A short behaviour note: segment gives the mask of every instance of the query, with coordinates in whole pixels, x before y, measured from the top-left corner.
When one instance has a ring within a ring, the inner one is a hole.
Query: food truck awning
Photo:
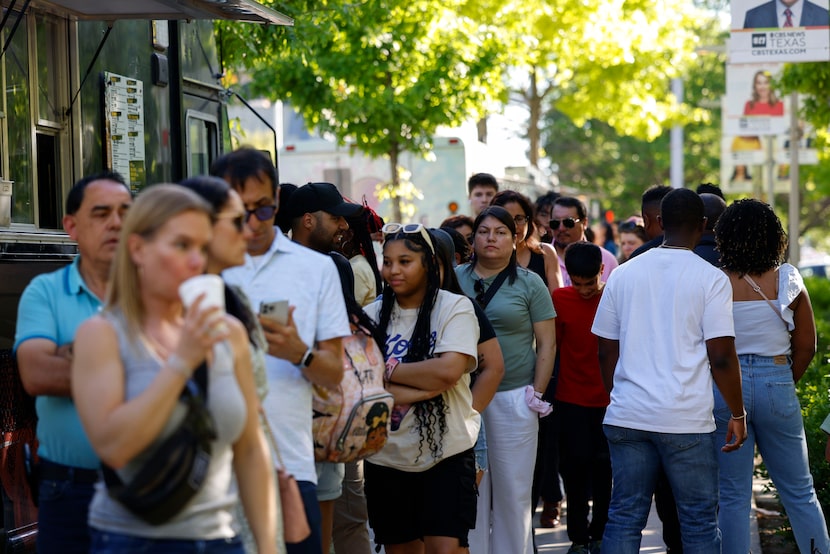
[[[293,19],[253,0],[30,0],[31,7],[75,20],[98,20],[143,19],[178,20],[213,19],[236,20],[265,24],[284,25],[293,25]],[[16,3],[12,0],[2,0],[3,6]]]

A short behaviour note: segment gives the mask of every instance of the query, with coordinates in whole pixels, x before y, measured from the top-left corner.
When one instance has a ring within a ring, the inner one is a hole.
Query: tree
[[[549,0],[522,0],[502,6],[497,16],[517,44],[511,62],[516,68],[510,98],[528,107],[527,137],[531,145],[529,156],[532,165],[537,166],[543,153],[538,147],[541,143],[540,117],[553,107],[579,125],[593,119],[605,122],[617,132],[653,141],[673,122],[701,116],[675,105],[668,91],[670,78],[681,75],[691,59],[698,41],[699,13],[687,0],[620,0],[600,1],[564,0],[553,3]]]
[[[669,133],[665,131],[652,141],[642,137],[622,134],[609,124],[598,119],[577,123],[561,111],[554,109],[547,113],[542,124],[543,145],[557,171],[561,184],[598,198],[605,209],[612,209],[621,216],[639,213],[641,193],[650,185],[667,183],[670,174]],[[687,112],[694,115],[684,126],[684,182],[691,187],[703,182],[719,182],[721,120],[720,97],[725,91],[725,75],[724,56],[716,54],[699,54],[683,75]],[[726,35],[715,21],[710,21],[698,31],[702,41],[712,44],[722,43]]]
[[[392,181],[389,188],[397,221],[401,220],[398,161],[401,152],[430,152],[431,138],[440,126],[456,126],[484,115],[483,106],[503,89],[501,72],[504,50],[494,29],[461,14],[458,0],[369,0],[361,4],[301,2],[277,8],[295,18],[294,28],[257,28],[230,23],[218,23],[226,59],[232,64],[241,64],[251,78],[250,94],[289,101],[303,116],[307,124],[334,136],[340,144],[350,143],[371,157],[388,156]]]

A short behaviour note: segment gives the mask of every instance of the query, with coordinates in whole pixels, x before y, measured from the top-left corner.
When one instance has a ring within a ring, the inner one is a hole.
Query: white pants
[[[489,467],[481,484],[477,507],[478,511],[475,531],[471,535],[470,554],[506,553],[515,554],[533,554],[531,498],[532,481],[535,463],[538,437],[538,414],[529,409],[524,398],[524,387],[509,391],[498,392],[483,414],[486,429]],[[473,534],[478,545],[491,527],[489,550],[474,550]]]

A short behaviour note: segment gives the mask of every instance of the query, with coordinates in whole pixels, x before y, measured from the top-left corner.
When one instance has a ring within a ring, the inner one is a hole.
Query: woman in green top
[[[490,552],[533,553],[530,501],[532,480],[537,444],[538,416],[549,413],[549,406],[540,399],[550,379],[555,352],[555,313],[548,289],[537,274],[516,265],[516,229],[514,218],[503,207],[491,206],[481,212],[474,222],[473,261],[455,269],[462,289],[482,305],[495,330],[504,356],[505,374],[494,399],[483,413],[487,434],[489,464],[491,475],[491,491],[480,491],[479,510],[489,510],[488,497],[492,494],[492,532],[490,536]]]

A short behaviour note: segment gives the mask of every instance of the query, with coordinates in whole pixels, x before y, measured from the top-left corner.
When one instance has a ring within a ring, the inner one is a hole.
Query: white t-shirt
[[[371,463],[410,472],[420,472],[428,469],[444,459],[472,448],[476,442],[480,425],[480,415],[472,407],[469,373],[465,373],[454,386],[441,394],[447,409],[446,418],[447,428],[441,442],[443,458],[434,460],[426,442],[422,445],[419,458],[420,435],[412,406],[405,414],[398,429],[394,431],[390,430],[387,442],[383,449],[370,458]],[[477,358],[477,348],[479,329],[472,303],[467,297],[440,290],[431,315],[431,326],[434,346],[431,354],[436,355],[447,352],[457,352]],[[418,309],[400,309],[395,303],[387,333],[387,351],[391,357],[403,358],[408,351],[410,339],[417,319]],[[363,309],[374,321],[378,322],[382,302],[374,302]]]
[[[293,316],[299,335],[306,344],[313,347],[317,342],[350,335],[350,331],[338,271],[330,258],[293,242],[277,231],[275,240],[258,265],[247,255],[244,265],[226,270],[223,275],[227,283],[239,286],[249,298],[254,311],[258,311],[261,302],[287,299],[290,305],[296,307]],[[266,369],[270,392],[263,401],[263,407],[270,422],[286,468],[299,481],[317,482],[312,435],[312,385],[293,362],[266,355]]]
[[[617,268],[607,281],[591,331],[599,337],[620,341],[620,356],[615,369],[614,384],[604,423],[627,428],[664,433],[706,433],[714,431],[712,381],[705,340],[735,335],[732,314],[732,289],[725,274],[689,250],[681,249],[654,248]]]

